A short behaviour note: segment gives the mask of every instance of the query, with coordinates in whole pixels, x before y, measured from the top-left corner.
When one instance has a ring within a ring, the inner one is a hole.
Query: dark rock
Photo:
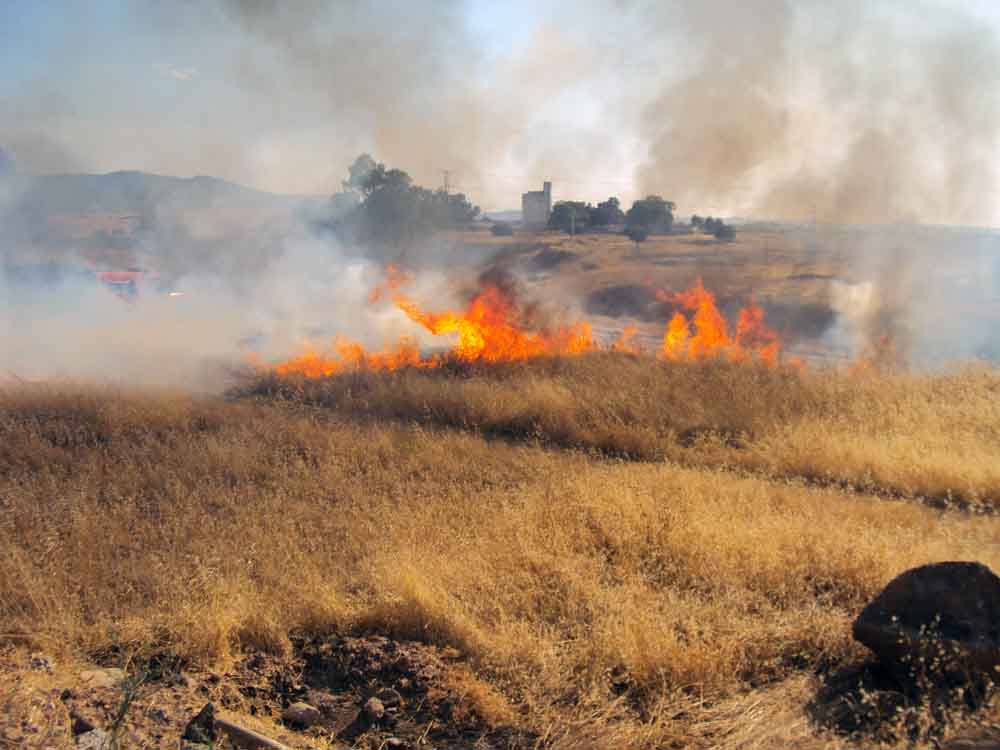
[[[94,730],[95,726],[92,722],[74,713],[70,713],[71,723],[71,731],[74,736],[85,734]]]
[[[312,726],[319,722],[322,718],[321,712],[312,705],[300,701],[291,704],[282,712],[282,718],[286,723],[307,728]]]
[[[884,664],[912,671],[921,660],[926,664],[937,662],[939,666],[995,674],[1000,662],[1000,579],[985,565],[968,562],[944,562],[914,568],[893,579],[880,594],[865,607],[852,626],[854,638],[872,650]]]
[[[212,703],[207,703],[196,716],[189,721],[182,735],[182,739],[190,742],[213,745],[216,739],[216,734],[214,718],[214,707]]]

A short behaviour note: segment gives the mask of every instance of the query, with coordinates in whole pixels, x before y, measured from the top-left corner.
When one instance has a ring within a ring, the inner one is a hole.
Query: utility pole
[[[450,184],[450,178],[451,170],[444,169],[446,170],[442,170],[443,178],[443,190],[447,196],[449,194]]]

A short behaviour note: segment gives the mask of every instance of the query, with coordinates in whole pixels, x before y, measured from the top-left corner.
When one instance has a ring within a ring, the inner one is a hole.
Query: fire
[[[436,336],[454,336],[454,343],[446,354],[422,355],[416,342],[405,338],[381,352],[370,352],[357,342],[337,338],[326,353],[310,347],[304,353],[273,367],[279,375],[297,374],[315,379],[351,370],[393,371],[404,367],[435,368],[449,360],[470,363],[516,362],[543,356],[568,356],[598,350],[589,323],[582,321],[544,325],[539,323],[536,307],[521,305],[510,288],[500,281],[482,279],[479,290],[462,310],[428,311],[400,290],[412,277],[390,265],[384,281],[374,289],[368,300],[375,304],[388,299],[411,320]],[[763,310],[752,302],[740,312],[732,335],[726,320],[717,307],[714,296],[699,280],[692,289],[673,295],[660,291],[658,296],[692,314],[690,318],[678,310],[667,325],[659,358],[678,361],[723,357],[733,361],[759,361],[774,366],[779,362],[780,346],[777,333],[765,324]],[[618,340],[606,348],[612,351],[641,354],[643,350],[635,340],[638,328],[627,325]]]
[[[717,357],[724,357],[734,361],[759,360],[771,365],[777,365],[780,352],[780,342],[777,333],[766,325],[763,310],[752,301],[739,312],[734,336],[730,335],[726,319],[718,309],[714,295],[704,287],[699,278],[695,286],[686,291],[671,295],[661,290],[657,295],[659,299],[676,305],[694,314],[690,320],[681,312],[676,312],[668,324],[660,354],[662,358],[670,360],[694,360]]]
[[[635,354],[642,354],[642,346],[633,340],[638,332],[638,328],[630,324],[624,328],[618,340],[612,346],[612,351]]]
[[[529,331],[520,319],[523,311],[519,310],[512,295],[496,284],[485,283],[463,312],[428,313],[423,311],[406,296],[398,294],[393,298],[394,303],[412,320],[436,335],[458,333],[458,339],[452,353],[457,359],[467,362],[486,362],[517,361],[545,355],[565,355],[582,353],[594,348],[590,324],[583,322],[558,326],[549,330]]]
[[[427,366],[426,361],[421,359],[419,349],[413,342],[406,339],[402,340],[391,351],[368,353],[361,344],[344,339],[337,339],[330,353],[322,354],[310,348],[303,354],[288,360],[278,365],[274,370],[280,375],[296,374],[311,378],[326,377],[349,370],[362,369],[378,371],[394,370],[404,367],[414,367]]]
[[[497,283],[485,282],[463,311],[426,312],[411,298],[397,291],[412,278],[390,265],[385,281],[372,292],[368,301],[375,303],[391,296],[392,302],[411,319],[435,335],[457,335],[457,339],[448,354],[422,357],[416,344],[406,338],[384,352],[367,352],[361,344],[343,339],[336,340],[330,351],[322,353],[310,347],[305,353],[282,363],[274,368],[279,375],[297,374],[313,378],[323,377],[354,369],[383,371],[409,367],[438,367],[448,358],[468,363],[490,363],[518,361],[541,356],[573,355],[593,350],[595,346],[590,325],[585,322],[537,327],[533,326],[533,311],[518,305],[514,295]]]

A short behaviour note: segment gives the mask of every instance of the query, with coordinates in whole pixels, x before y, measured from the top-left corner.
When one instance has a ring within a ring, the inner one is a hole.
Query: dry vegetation
[[[654,363],[647,357],[596,355],[578,359],[541,361],[478,372],[455,368],[446,374],[406,371],[388,376],[358,375],[328,380],[259,379],[246,392],[327,407],[341,414],[458,428],[636,459],[669,460],[691,466],[739,468],[782,478],[795,478],[878,493],[993,509],[1000,500],[1000,378],[990,369],[971,369],[950,376],[801,374],[795,370],[714,363]]]
[[[801,374],[744,367],[656,365],[627,356],[603,355],[478,372],[463,370],[349,376],[316,383],[257,379],[228,401],[70,386],[16,387],[0,394],[0,638],[66,656],[94,657],[121,643],[172,652],[195,666],[220,665],[252,649],[287,656],[294,634],[373,632],[455,647],[471,667],[464,693],[488,723],[530,729],[543,747],[831,747],[842,743],[810,715],[817,678],[865,659],[848,634],[851,617],[891,577],[914,564],[947,559],[976,559],[1000,571],[1000,519],[842,490],[841,484],[903,497],[953,498],[993,511],[1000,495],[1000,378],[985,371],[935,378]]]

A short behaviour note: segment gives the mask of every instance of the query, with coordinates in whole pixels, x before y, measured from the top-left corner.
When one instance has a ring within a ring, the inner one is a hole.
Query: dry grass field
[[[836,695],[824,686],[862,670],[868,655],[850,639],[850,622],[867,600],[903,569],[935,560],[978,560],[1000,571],[1000,380],[994,372],[971,370],[945,376],[809,373],[713,363],[667,364],[628,355],[601,354],[497,367],[351,374],[318,381],[252,377],[221,399],[62,384],[7,387],[0,394],[0,637],[10,658],[36,649],[64,664],[109,660],[120,651],[173,655],[191,675],[221,674],[250,653],[294,663],[302,638],[371,633],[455,650],[460,666],[440,678],[484,728],[510,728],[513,747],[576,748],[733,747],[836,747],[883,742],[907,746],[946,739],[966,721],[908,698],[901,713],[844,724],[836,709],[864,692]],[[58,683],[0,679],[0,696],[11,716]],[[428,726],[423,742],[450,748],[446,736]],[[309,747],[340,747],[336,740],[302,736]]]

